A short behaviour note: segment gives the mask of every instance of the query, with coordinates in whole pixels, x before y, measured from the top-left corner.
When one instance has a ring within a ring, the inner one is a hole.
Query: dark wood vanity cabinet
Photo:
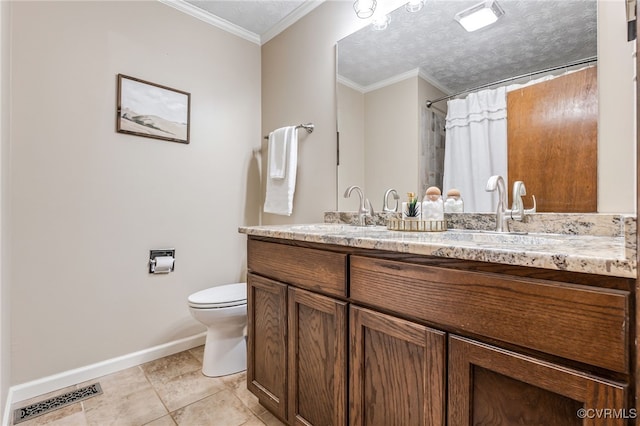
[[[350,425],[399,425],[410,426],[427,425],[438,426],[446,424],[445,417],[445,372],[446,342],[445,333],[412,322],[352,305],[350,309]]]
[[[249,316],[247,386],[272,413],[293,425],[346,425],[346,371],[346,320],[347,316],[346,303],[255,275],[248,274],[248,308]]]
[[[347,254],[248,240],[248,329],[247,388],[258,397],[261,404],[282,420],[291,425],[347,425],[347,302],[330,296],[346,296],[346,276]]]
[[[634,351],[630,298],[636,280],[510,267],[484,263],[411,256],[331,246],[252,237],[248,238],[249,294],[248,387],[264,406],[290,425],[465,425],[636,425],[629,385],[635,381],[630,359]]]

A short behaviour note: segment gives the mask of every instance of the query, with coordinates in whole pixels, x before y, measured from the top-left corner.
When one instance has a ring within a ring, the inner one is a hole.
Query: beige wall
[[[376,211],[381,211],[383,195],[388,188],[397,189],[402,201],[406,199],[406,192],[417,192],[419,151],[419,110],[415,107],[418,94],[418,77],[416,76],[365,94],[365,119],[364,123],[365,133],[365,172],[366,194],[372,203]]]
[[[0,408],[0,419],[2,415],[2,410],[5,406],[9,388],[11,384],[11,359],[10,355],[11,337],[10,316],[11,312],[10,277],[10,241],[9,190],[10,175],[9,160],[10,134],[10,110],[9,106],[10,92],[10,78],[9,74],[10,54],[10,24],[11,2],[0,2],[0,119]]]
[[[239,225],[258,222],[256,198],[259,188],[257,166],[250,155],[260,139],[260,47],[156,2],[14,2],[11,67],[12,78],[11,211],[13,219],[12,342],[12,384],[16,384],[130,353],[204,331],[204,327],[191,318],[186,301],[189,294],[210,286],[244,280],[246,237],[236,232]],[[115,133],[116,73],[121,73],[191,92],[191,143],[187,145]],[[149,249],[175,247],[175,273],[156,276],[147,274]]]
[[[353,13],[352,1],[327,1],[262,47],[262,128],[264,136],[277,127],[312,122],[316,125],[314,134],[307,135],[300,131],[297,182],[292,215],[288,217],[263,213],[263,224],[319,222],[323,221],[323,212],[336,209],[336,179],[336,108],[335,47],[336,41],[356,30],[363,23]],[[263,143],[263,159],[266,153],[266,143]]]
[[[364,162],[365,142],[364,114],[365,114],[364,93],[342,84],[337,84],[337,97],[340,101],[337,110],[338,130],[340,135],[339,158],[339,165],[337,169],[338,194],[337,201],[339,211],[353,210],[354,201],[343,197],[344,192],[349,185],[358,185],[366,192]],[[353,194],[354,200],[357,195]]]

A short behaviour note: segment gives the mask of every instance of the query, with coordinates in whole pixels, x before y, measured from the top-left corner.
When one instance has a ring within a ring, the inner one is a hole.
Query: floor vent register
[[[14,425],[37,417],[66,406],[82,401],[102,393],[102,390],[99,383],[94,384],[57,396],[22,407],[14,410],[14,418],[13,423]]]

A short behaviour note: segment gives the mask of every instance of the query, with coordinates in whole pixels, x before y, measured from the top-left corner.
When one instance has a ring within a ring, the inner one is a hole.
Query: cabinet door
[[[624,385],[602,380],[584,373],[526,356],[456,336],[449,336],[449,424],[483,426],[520,424],[554,426],[577,425],[626,425],[630,418],[635,418],[635,412],[626,408],[626,389]]]
[[[289,420],[292,425],[337,426],[346,424],[346,373],[347,369],[346,352],[347,343],[346,338],[346,303],[303,290],[290,287],[288,297],[289,309],[288,313],[289,333],[288,341],[289,359]]]
[[[350,376],[350,425],[393,426],[403,426],[422,425],[436,426],[445,424],[445,334],[421,325],[351,305],[350,311],[350,345],[351,353]]]
[[[248,273],[248,283],[247,306],[248,310],[247,373],[247,388],[258,397],[261,404],[270,409],[273,413],[286,420],[287,410],[287,352],[286,348],[287,312],[287,286],[281,283]]]

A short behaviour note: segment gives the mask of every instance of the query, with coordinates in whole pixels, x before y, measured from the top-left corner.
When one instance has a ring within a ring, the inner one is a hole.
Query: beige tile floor
[[[108,425],[129,426],[241,426],[284,425],[259,404],[257,398],[246,389],[246,372],[218,378],[208,378],[201,373],[201,363],[203,355],[203,346],[196,348],[121,371],[26,401],[15,403],[13,409],[62,394],[84,386],[99,382],[104,393],[21,423],[18,426],[53,425],[76,426],[104,426]]]

